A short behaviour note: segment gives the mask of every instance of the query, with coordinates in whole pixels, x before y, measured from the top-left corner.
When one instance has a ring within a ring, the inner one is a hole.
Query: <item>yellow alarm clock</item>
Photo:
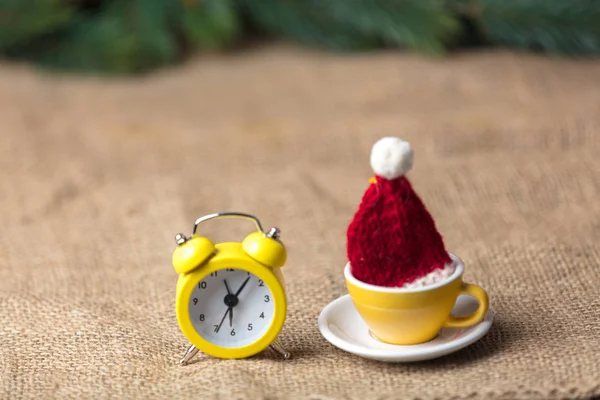
[[[270,346],[286,358],[290,356],[276,340],[284,324],[287,310],[287,302],[281,270],[286,260],[286,248],[279,239],[280,231],[276,227],[265,233],[259,220],[254,216],[242,213],[228,212],[208,215],[197,219],[190,237],[180,234],[176,235],[177,247],[172,255],[173,267],[179,275],[176,293],[176,315],[182,333],[192,343],[179,363],[186,364],[199,351],[218,358],[235,359],[253,356]],[[240,218],[253,221],[258,229],[240,242],[213,243],[209,238],[196,235],[199,225],[207,221],[221,218]]]

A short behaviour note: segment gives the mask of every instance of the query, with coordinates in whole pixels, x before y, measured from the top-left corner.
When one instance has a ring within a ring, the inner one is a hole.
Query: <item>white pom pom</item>
[[[401,139],[394,137],[384,137],[375,143],[372,148],[370,162],[373,170],[375,174],[389,180],[395,179],[404,175],[412,168],[413,162],[413,153],[409,143]]]

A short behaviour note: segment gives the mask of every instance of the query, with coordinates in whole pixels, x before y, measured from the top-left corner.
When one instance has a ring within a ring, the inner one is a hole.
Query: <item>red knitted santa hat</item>
[[[440,234],[437,230],[432,217],[404,175],[412,168],[413,156],[410,144],[398,138],[388,137],[380,140],[373,146],[371,154],[371,165],[375,174],[347,231],[347,252],[353,276],[359,280],[374,285],[390,287],[400,287],[443,267],[451,262]]]

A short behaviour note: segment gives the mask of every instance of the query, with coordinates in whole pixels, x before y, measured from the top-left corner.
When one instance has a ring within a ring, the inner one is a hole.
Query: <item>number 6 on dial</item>
[[[257,354],[269,346],[289,358],[289,354],[279,344],[276,339],[284,324],[287,308],[283,277],[280,269],[286,262],[286,249],[279,239],[279,230],[275,227],[265,234],[258,219],[252,215],[239,213],[216,213],[199,218],[195,223],[192,234],[189,238],[181,234],[176,235],[177,246],[172,258],[174,268],[179,275],[176,293],[176,314],[179,325],[184,335],[192,344],[180,362],[184,365],[199,351],[218,358],[245,358]],[[258,229],[240,242],[214,243],[206,237],[196,235],[198,227],[202,222],[221,218],[240,218],[252,220]]]

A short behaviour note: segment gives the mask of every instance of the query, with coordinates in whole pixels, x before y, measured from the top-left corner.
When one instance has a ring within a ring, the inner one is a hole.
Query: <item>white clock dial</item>
[[[252,344],[264,336],[272,322],[274,315],[274,300],[271,292],[265,283],[256,276],[242,269],[229,268],[216,271],[208,275],[197,284],[190,297],[189,314],[195,329],[204,339],[220,347],[233,348],[243,347]]]

